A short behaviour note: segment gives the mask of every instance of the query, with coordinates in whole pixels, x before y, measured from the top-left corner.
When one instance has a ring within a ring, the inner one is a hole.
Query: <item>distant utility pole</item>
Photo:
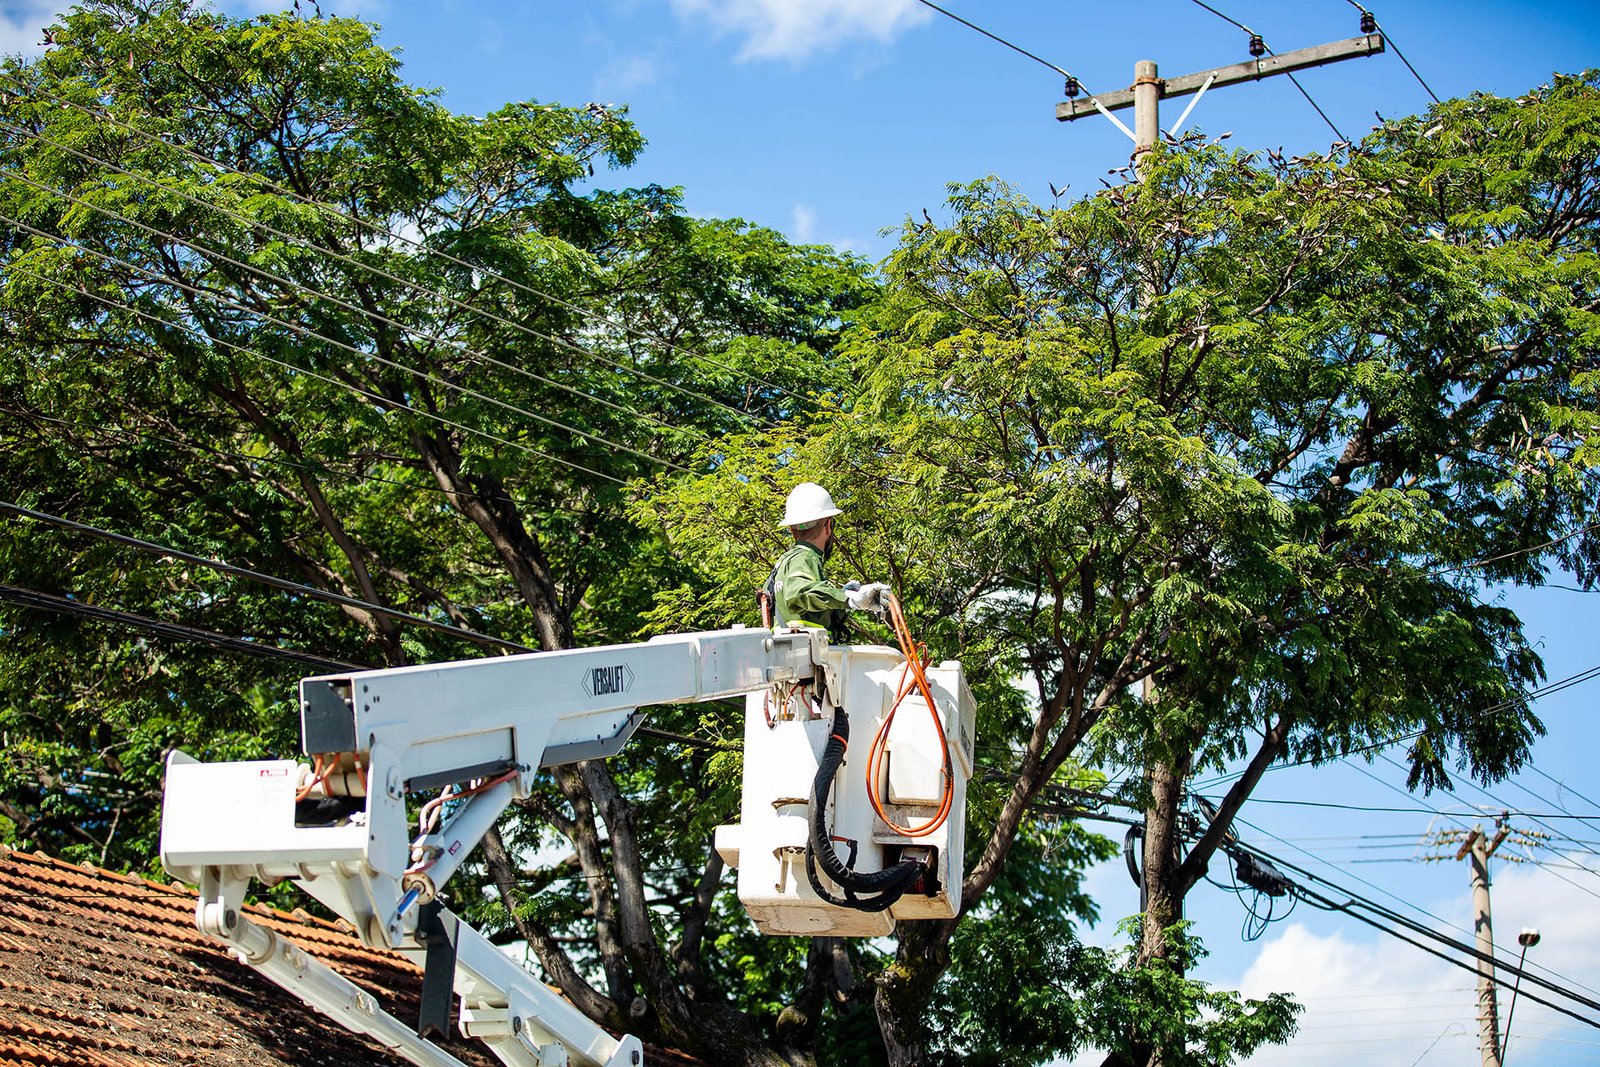
[[[1452,858],[1457,861],[1469,857],[1474,914],[1476,945],[1480,955],[1478,961],[1479,1038],[1482,1067],[1502,1067],[1503,1050],[1499,1032],[1490,896],[1489,859],[1508,838],[1515,844],[1533,845],[1538,843],[1538,834],[1513,833],[1504,816],[1496,819],[1496,833],[1490,838],[1480,825],[1469,831],[1443,831],[1432,836],[1434,845],[1459,844]],[[1448,854],[1424,857],[1432,861],[1451,858]],[[1506,856],[1510,862],[1520,862],[1518,857]]]
[[[1373,31],[1360,36],[1268,57],[1260,35],[1250,37],[1251,61],[1168,79],[1160,79],[1156,62],[1144,59],[1136,63],[1134,84],[1129,88],[1079,99],[1076,78],[1066,82],[1067,100],[1057,105],[1056,118],[1064,123],[1097,113],[1105,116],[1133,141],[1136,161],[1141,160],[1159,137],[1159,104],[1162,99],[1191,94],[1195,96],[1170,132],[1175,138],[1202,97],[1209,89],[1334,63],[1342,60],[1379,54],[1385,50],[1383,36],[1377,32]],[[1132,106],[1136,112],[1133,131],[1111,113]]]

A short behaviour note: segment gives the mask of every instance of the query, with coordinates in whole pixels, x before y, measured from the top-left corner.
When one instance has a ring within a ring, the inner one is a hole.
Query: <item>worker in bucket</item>
[[[887,608],[889,587],[882,583],[835,585],[826,580],[824,568],[834,544],[834,517],[842,512],[824,487],[811,481],[797,484],[788,494],[781,526],[790,529],[795,544],[780,557],[762,593],[772,609],[771,623],[780,626],[800,624],[826,629],[836,641],[845,639],[846,608],[882,614]]]

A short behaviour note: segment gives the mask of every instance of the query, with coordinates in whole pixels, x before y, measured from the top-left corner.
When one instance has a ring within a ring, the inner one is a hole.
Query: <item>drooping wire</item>
[[[1405,56],[1391,34],[1382,24],[1377,22],[1374,15],[1373,24],[1376,30],[1383,34],[1385,44],[1393,49],[1413,76],[1428,94],[1435,104],[1441,103],[1440,99]],[[1371,11],[1354,0],[1346,0],[1365,16],[1372,15]]]
[[[370,308],[362,307],[325,291],[282,276],[186,238],[162,231],[107,207],[86,201],[60,188],[37,182],[14,170],[8,176],[38,190],[135,227],[154,236],[185,246],[202,255],[228,264],[250,274],[317,297],[369,321],[386,325],[410,336],[452,348],[470,360],[493,366],[670,430],[683,431],[662,419],[585,391],[473,349],[460,341],[410,325]],[[254,218],[165,185],[137,172],[129,171],[99,157],[62,144],[46,136],[0,121],[0,128],[52,146],[99,167],[142,182],[164,192],[170,192],[195,205],[272,234],[312,252],[406,286],[423,295],[508,325],[550,342],[601,359],[605,358],[492,312],[481,309],[370,264],[311,243]],[[708,441],[707,435],[690,430]]]
[[[0,599],[35,609],[80,616],[94,620],[127,626],[179,641],[201,643],[226,650],[264,658],[278,659],[326,672],[369,669],[363,665],[300,652],[279,646],[119,610],[102,607],[24,587],[0,584]]]
[[[689,469],[673,462],[608,439],[603,436],[533,412],[528,409],[401,363],[251,307],[244,303],[216,293],[203,293],[168,275],[150,272],[128,260],[111,257],[116,262],[188,291],[193,295],[211,300],[394,369],[551,427],[594,440],[620,452],[624,452],[683,473]],[[370,318],[390,324],[424,338],[448,344],[459,344],[427,333],[414,331],[395,320],[357,307],[336,297],[306,287],[184,238],[125,216],[115,210],[85,201],[59,189],[35,182],[19,174],[9,175],[26,184],[132,226],[155,237],[186,247],[195,252],[229,264],[254,275],[303,291]],[[28,230],[89,250],[87,246],[19,224]],[[482,356],[499,366],[514,369],[511,365]]]
[[[1468,937],[1474,936],[1472,931],[1390,891],[1355,873],[1241,817],[1236,815],[1235,821],[1298,852],[1314,862],[1321,863],[1344,875],[1449,929]],[[1264,852],[1260,853],[1282,868],[1287,868],[1332,885],[1302,868]],[[1597,991],[1582,983],[1570,979],[1551,968],[1535,964],[1542,971],[1592,993]],[[1337,887],[1341,893],[1354,896],[1349,889]],[[1369,900],[1369,906],[1382,907]]]
[[[1396,923],[1422,936],[1478,959],[1494,963],[1494,958],[1471,944],[1454,939],[1312,872],[1254,846],[1235,844],[1233,848],[1252,854],[1277,866],[1293,871],[1305,879],[1325,886],[1350,899],[1350,903],[1342,906],[1335,905],[1329,910],[1340,910],[1359,918],[1350,908],[1357,905],[1391,922]],[[1497,962],[1497,968],[1521,974],[1524,979],[1593,1010],[1600,1011],[1600,1002],[1578,992],[1573,986],[1577,985],[1559,974],[1555,976],[1570,985],[1564,986],[1535,974]],[[1333,904],[1328,898],[1307,890],[1304,886],[1295,885],[1296,893],[1309,894],[1308,903]],[[1589,1025],[1600,1028],[1600,1022],[1567,1012]],[[1460,966],[1473,966],[1454,960]]]
[[[1283,71],[1291,82],[1335,134],[1341,142],[1349,143],[1349,139],[1344,135],[1291,71]],[[1255,41],[1259,41],[1268,55],[1276,56],[1275,52],[1265,44],[1264,39],[1252,29],[1201,0],[1191,0],[1195,4],[1245,32]]]
[[[1600,811],[1600,805],[1582,793],[1531,764],[1528,767],[1559,788],[1570,792],[1596,809]]]
[[[1241,925],[1241,940],[1247,943],[1259,940],[1272,923],[1285,920],[1293,913],[1298,903],[1299,898],[1289,894],[1289,908],[1281,913],[1277,913],[1278,899],[1262,891],[1247,887],[1240,886],[1236,868],[1230,866],[1231,885],[1224,885],[1206,874],[1205,880],[1220,889],[1233,893],[1240,901],[1246,912],[1246,916]],[[1250,888],[1253,896],[1247,900],[1245,896],[1245,888]],[[1264,898],[1266,904],[1265,913],[1260,909]]]
[[[220,345],[239,354],[264,361],[289,371],[351,392],[384,409],[402,410],[506,447],[556,463],[618,485],[626,485],[624,481],[580,464],[464,424],[387,397],[357,385],[328,376],[221,338],[210,338],[196,328],[175,322],[60,280],[49,278],[32,271],[12,265],[10,271],[96,301],[114,310],[124,311],[155,325],[183,330],[204,343]],[[92,249],[84,249],[98,255],[104,255]],[[1,213],[0,222],[9,221]]]
[[[256,455],[225,450],[195,442],[142,432],[119,426],[106,426],[95,424],[92,429],[134,440],[140,440],[239,462],[244,465],[269,464],[342,480],[392,486],[412,492],[424,492],[454,498],[460,494],[440,486],[403,481],[374,474],[339,469],[322,464],[292,459],[284,456]],[[33,420],[83,430],[88,424],[38,412],[9,408],[0,403],[0,412],[24,420]],[[540,504],[543,510],[583,517],[590,513],[554,504]],[[480,499],[515,505],[519,502],[505,494],[485,495]],[[103,450],[113,445],[90,442],[84,446],[90,451]],[[126,310],[128,305],[117,305]]]
[[[341,606],[355,608],[398,621],[450,634],[472,642],[517,652],[537,652],[536,648],[475,631],[274,576],[124,534],[118,533],[0,500],[0,512],[16,515],[149,553],[178,560],[303,596]]]
[[[1081,87],[1085,92],[1089,92],[1088,88],[1073,74],[1026,49],[1011,42],[928,0],[917,0],[921,4],[1014,51],[1044,66]]]
[[[541,289],[369,221],[332,204],[311,198],[274,182],[260,174],[239,169],[188,146],[122,121],[108,111],[63,98],[0,71],[0,77],[6,77],[28,92],[83,113],[227,173],[239,174],[267,189],[390,241],[405,244],[424,254],[467,269],[565,309],[594,318],[620,332],[662,345],[666,350],[716,365],[746,380],[806,403],[808,397],[743,371],[703,353],[698,353],[573,303]],[[556,337],[396,276],[370,264],[320,248],[316,250],[476,314],[602,362],[682,394],[720,406],[741,417],[769,427],[772,423],[709,397]],[[239,215],[219,205],[193,201],[304,246],[304,240],[278,231],[257,219]],[[184,191],[160,184],[159,188],[189,199]],[[150,178],[135,173],[133,177],[150,182]]]
[[[1,128],[56,148],[89,163],[171,193],[199,207],[277,236],[306,250],[406,286],[423,295],[502,324],[536,338],[641,377],[678,392],[717,405],[742,418],[752,418],[748,413],[699,393],[671,383],[560,338],[424,286],[372,264],[314,244],[263,221],[203,199],[54,140],[42,134],[0,121]],[[411,334],[459,349],[467,356],[653,422],[674,428],[653,416],[554,381],[536,373],[467,348],[464,344],[409,326],[370,309],[359,308],[329,294],[283,278],[198,245],[185,238],[161,234],[168,239],[273,281],[310,292],[371,320],[383,322]],[[150,232],[150,227],[103,207],[79,199],[62,190],[34,182],[13,170],[11,176],[47,193],[64,198],[92,210],[105,213]]]

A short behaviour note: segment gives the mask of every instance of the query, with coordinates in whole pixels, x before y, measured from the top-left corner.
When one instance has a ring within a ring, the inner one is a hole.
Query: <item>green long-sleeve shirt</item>
[[[775,624],[780,625],[795,623],[835,630],[842,626],[848,604],[848,593],[842,588],[827,581],[824,576],[822,551],[809,543],[799,541],[778,560],[770,580]]]

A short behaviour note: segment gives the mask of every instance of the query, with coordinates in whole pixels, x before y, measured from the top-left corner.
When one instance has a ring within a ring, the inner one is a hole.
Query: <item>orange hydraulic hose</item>
[[[332,773],[333,767],[337,765],[337,759],[326,771],[324,768],[322,755],[318,754],[314,756],[312,775],[309,781],[297,790],[295,799],[297,803],[308,798],[313,790],[320,784]]]
[[[890,620],[906,664],[894,702],[877,731],[868,752],[866,767],[868,797],[876,814],[894,832],[907,837],[923,837],[937,832],[948,819],[954,799],[953,776],[948,744],[941,718],[925,675],[924,650],[917,645],[905,620],[898,598],[890,592],[888,601]],[[901,826],[888,815],[884,807],[885,789],[880,787],[879,771],[885,760],[889,728],[902,700],[909,696],[913,688],[919,691],[933,719],[942,755],[943,791],[937,813],[920,826]]]

